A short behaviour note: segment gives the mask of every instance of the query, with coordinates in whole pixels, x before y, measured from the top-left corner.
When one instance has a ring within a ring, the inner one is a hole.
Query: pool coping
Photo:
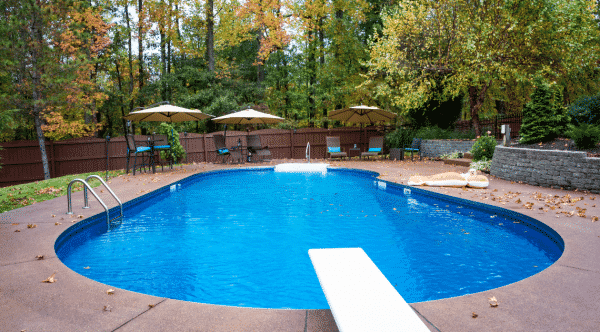
[[[290,331],[337,331],[329,310],[290,310],[242,308],[194,303],[163,298],[117,289],[113,295],[107,295],[108,286],[83,277],[63,265],[56,257],[54,250],[55,239],[72,224],[64,214],[66,210],[66,196],[0,214],[0,236],[3,244],[0,248],[0,323],[11,330],[44,331],[108,330],[112,331],[167,330],[171,329],[229,331],[233,330]],[[479,331],[483,330],[522,331],[594,331],[600,324],[600,305],[596,299],[600,286],[600,261],[596,258],[600,250],[600,223],[593,223],[577,218],[557,218],[539,211],[525,209],[511,203],[505,206],[495,203],[489,205],[508,209],[538,220],[555,230],[564,240],[565,250],[560,259],[544,271],[518,282],[495,289],[453,298],[410,304],[432,331]],[[527,187],[542,192],[583,196],[578,192],[536,187],[491,178],[490,189],[513,188],[520,190]],[[122,187],[110,185],[124,202],[139,200],[125,183]],[[82,214],[82,194],[73,196],[74,212]],[[101,208],[90,201],[92,208],[84,212],[86,216],[101,213]],[[55,270],[58,281],[50,284],[40,282],[50,276]],[[446,195],[458,198],[465,192],[452,188]],[[498,299],[499,307],[492,308],[487,301],[492,295]],[[375,168],[376,163],[359,163],[363,169]],[[148,181],[148,190],[156,190],[160,185]],[[433,188],[413,188],[438,193],[442,190]],[[184,178],[189,174],[174,177],[167,185]],[[37,224],[36,228],[25,228],[28,223]],[[384,175],[378,180],[390,183]],[[43,260],[34,259],[38,255],[45,255]],[[130,179],[141,181],[142,177]]]

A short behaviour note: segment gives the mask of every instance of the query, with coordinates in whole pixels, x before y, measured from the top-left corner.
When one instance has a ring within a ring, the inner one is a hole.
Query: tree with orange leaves
[[[45,148],[44,129],[53,130],[53,126],[45,127],[44,120],[49,111],[58,111],[64,123],[83,122],[87,110],[92,117],[97,103],[105,98],[96,86],[95,77],[99,65],[101,52],[110,43],[106,36],[109,26],[102,19],[97,9],[92,8],[89,2],[69,0],[2,0],[0,4],[2,24],[0,34],[2,41],[2,54],[5,60],[0,66],[0,72],[15,77],[9,89],[13,92],[5,102],[14,108],[27,112],[33,117],[41,153],[45,180],[51,177]],[[79,130],[74,134],[79,135],[85,134]]]

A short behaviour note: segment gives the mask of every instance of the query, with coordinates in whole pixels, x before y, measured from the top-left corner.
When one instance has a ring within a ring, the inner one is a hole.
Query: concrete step
[[[461,166],[469,167],[472,161],[474,160],[465,158],[460,158],[458,159],[446,159],[443,161],[445,165],[446,164]]]

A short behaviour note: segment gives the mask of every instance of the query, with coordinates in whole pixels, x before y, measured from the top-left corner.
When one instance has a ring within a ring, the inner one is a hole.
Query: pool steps
[[[331,249],[313,249],[307,250],[325,295],[338,328],[341,332],[364,331],[397,331],[426,332],[430,331],[411,307],[406,302],[361,248],[335,248]]]
[[[66,214],[73,214],[72,209],[71,195],[72,189],[72,185],[76,182],[81,182],[84,186],[84,209],[89,208],[89,203],[88,199],[87,190],[89,189],[91,192],[105,209],[107,221],[107,225],[108,229],[112,229],[111,225],[115,226],[119,224],[111,224],[111,222],[118,219],[122,222],[123,214],[123,207],[121,202],[114,192],[111,189],[102,178],[97,175],[89,175],[85,180],[77,178],[73,180],[69,183],[67,192],[68,204],[68,210]],[[115,199],[118,203],[120,207],[120,215],[110,220],[109,214],[109,210],[106,205],[102,200],[89,185],[88,180],[95,178],[101,181],[101,182]]]

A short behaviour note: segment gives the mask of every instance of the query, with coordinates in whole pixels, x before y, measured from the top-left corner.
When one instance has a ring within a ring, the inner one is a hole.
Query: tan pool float
[[[437,174],[430,176],[413,176],[409,178],[408,185],[415,186],[425,185],[430,186],[462,187],[468,186],[476,188],[484,188],[489,185],[489,181],[484,175],[477,175],[477,171],[474,169],[470,169],[468,173],[461,174],[454,172],[448,172]]]

